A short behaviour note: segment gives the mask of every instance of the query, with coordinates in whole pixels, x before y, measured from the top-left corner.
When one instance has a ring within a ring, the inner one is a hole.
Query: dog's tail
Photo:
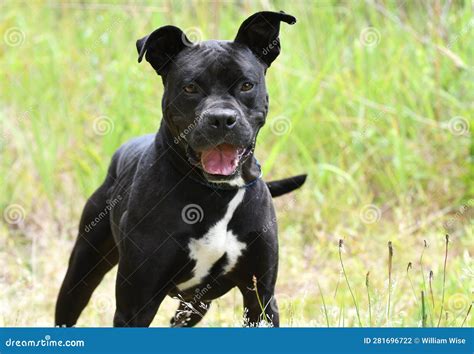
[[[292,191],[302,186],[306,179],[307,175],[303,174],[280,180],[268,182],[266,183],[270,191],[272,197],[277,197],[283,195]]]

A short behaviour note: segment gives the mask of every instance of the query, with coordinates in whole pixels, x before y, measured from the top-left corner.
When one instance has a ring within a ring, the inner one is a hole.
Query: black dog
[[[243,22],[234,41],[207,41],[193,45],[179,28],[172,26],[161,27],[137,42],[140,62],[144,56],[161,77],[164,85],[164,93],[162,101],[163,119],[158,133],[133,140],[120,147],[113,157],[104,184],[88,199],[80,223],[79,234],[69,262],[69,267],[58,297],[55,322],[61,326],[73,326],[102,278],[117,263],[115,326],[149,326],[166,295],[181,298],[179,309],[170,323],[175,326],[194,326],[207,311],[211,301],[236,286],[242,291],[247,325],[256,325],[263,320],[279,326],[279,317],[274,294],[278,261],[277,225],[271,199],[302,186],[306,176],[299,176],[266,184],[260,178],[260,168],[253,154],[257,134],[264,123],[268,109],[268,97],[265,85],[265,72],[280,52],[279,34],[280,22],[295,23],[295,18],[283,13],[259,12]]]

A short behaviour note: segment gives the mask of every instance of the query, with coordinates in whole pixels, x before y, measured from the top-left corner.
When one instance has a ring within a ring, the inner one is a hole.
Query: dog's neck
[[[199,167],[192,165],[189,161],[186,152],[187,143],[184,139],[174,134],[163,118],[160,128],[155,138],[155,145],[158,150],[164,149],[164,154],[167,156],[170,163],[181,175],[186,176],[199,183],[217,189],[235,189],[249,186],[258,180],[261,176],[261,167],[254,156],[253,151],[242,164],[241,169],[240,176],[232,180],[219,182],[211,182],[206,179]]]

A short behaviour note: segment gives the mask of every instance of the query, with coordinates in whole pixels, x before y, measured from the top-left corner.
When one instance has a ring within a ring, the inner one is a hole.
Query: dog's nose
[[[237,123],[237,114],[234,110],[226,109],[217,109],[219,110],[214,110],[207,112],[207,120],[209,125],[214,128],[225,130],[229,130],[235,127]]]

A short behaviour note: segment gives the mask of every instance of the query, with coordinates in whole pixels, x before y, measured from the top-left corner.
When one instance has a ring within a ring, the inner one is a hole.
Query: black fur
[[[73,326],[104,275],[117,264],[115,326],[149,326],[166,295],[179,297],[182,301],[171,323],[176,326],[194,326],[205,313],[211,301],[237,286],[242,291],[248,325],[256,325],[263,317],[254,289],[254,278],[262,301],[265,305],[265,319],[279,326],[278,311],[274,295],[278,263],[277,227],[271,196],[278,196],[300,187],[304,183],[305,175],[265,184],[260,178],[260,168],[253,155],[258,132],[264,124],[268,109],[268,97],[265,86],[265,71],[280,52],[279,21],[294,23],[294,17],[282,13],[262,12],[252,16],[241,26],[235,41],[208,41],[192,45],[179,28],[172,26],[161,27],[137,42],[139,61],[144,57],[161,77],[165,88],[162,102],[163,118],[158,133],[134,139],[120,147],[114,155],[104,182],[86,203],[79,226],[79,233],[59,295],[56,308],[55,325]],[[226,215],[230,201],[239,196],[243,198],[225,225],[222,244],[204,246],[216,259],[195,285],[185,288],[182,283],[196,277],[197,261],[190,253],[192,242],[197,242]],[[233,174],[219,175],[205,172],[199,158],[203,153],[224,145],[240,150],[238,164]],[[200,207],[198,221],[189,222],[182,214],[189,205]],[[240,254],[227,247],[231,240],[237,245],[244,245]],[[189,304],[195,307],[197,311],[189,311]]]
[[[307,175],[299,175],[292,177],[275,181],[267,182],[267,186],[270,190],[271,196],[275,198],[288,193],[302,186],[306,180]]]

